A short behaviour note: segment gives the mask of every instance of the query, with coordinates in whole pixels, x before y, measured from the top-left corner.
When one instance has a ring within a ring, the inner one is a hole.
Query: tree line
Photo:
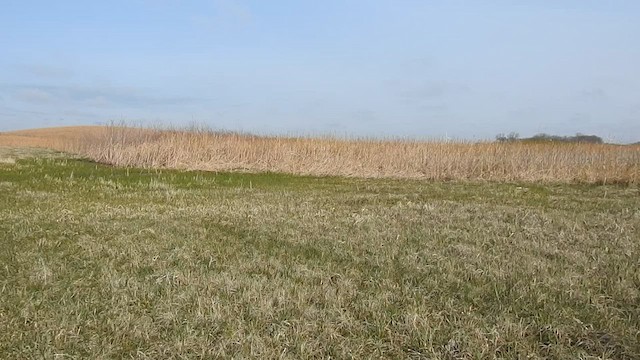
[[[518,141],[525,142],[553,142],[576,143],[585,143],[600,144],[605,143],[601,137],[594,135],[587,135],[579,133],[573,136],[566,136],[552,135],[544,133],[537,134],[528,138],[520,138],[519,134],[514,132],[507,134],[498,134],[496,137],[496,141],[501,142],[514,142]]]

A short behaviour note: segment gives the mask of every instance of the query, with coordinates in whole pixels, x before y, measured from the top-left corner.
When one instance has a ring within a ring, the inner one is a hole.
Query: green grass
[[[632,359],[640,357],[640,195],[638,187],[437,182],[303,177],[286,175],[158,171],[113,168],[52,153],[31,154],[4,149],[0,160],[0,358],[294,358],[599,358]]]

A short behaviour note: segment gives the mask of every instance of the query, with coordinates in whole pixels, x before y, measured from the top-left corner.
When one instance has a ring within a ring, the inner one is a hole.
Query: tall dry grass
[[[211,131],[206,129],[166,130],[111,126],[67,143],[65,150],[75,152],[97,161],[118,166],[223,171],[228,170],[258,172],[264,171],[311,175],[331,175],[357,177],[382,177],[439,180],[469,180],[586,183],[615,183],[640,184],[640,146],[609,145],[603,144],[456,142],[429,141],[319,138],[258,136]]]
[[[93,140],[103,138],[110,132],[112,127],[98,126],[68,126],[64,127],[41,128],[6,132],[0,132],[0,147],[17,148],[47,148],[57,150],[69,150],[78,147],[78,144],[85,144]]]

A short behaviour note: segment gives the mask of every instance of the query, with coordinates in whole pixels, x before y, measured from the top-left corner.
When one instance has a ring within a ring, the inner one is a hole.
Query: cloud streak
[[[17,64],[13,67],[19,72],[25,75],[31,76],[39,79],[46,80],[61,80],[68,79],[73,77],[73,72],[70,70],[65,68],[42,64]]]
[[[250,25],[253,21],[254,16],[249,7],[241,1],[235,0],[215,0],[211,2],[211,10],[197,14],[191,16],[191,22],[195,27],[207,30],[217,30],[233,28],[244,28]]]
[[[93,107],[124,106],[134,108],[146,108],[151,107],[185,105],[206,101],[203,99],[194,97],[166,96],[154,95],[152,91],[131,87],[87,86],[55,86],[33,85],[5,85],[0,87],[0,92],[9,93],[15,100],[36,105],[43,105],[57,103],[72,105],[81,105]]]
[[[23,88],[25,89],[20,89],[14,93],[14,98],[19,101],[37,105],[50,103],[55,98],[52,94],[44,90],[37,88]]]
[[[442,81],[396,81],[387,82],[387,85],[396,96],[407,102],[421,102],[431,100],[439,100],[451,96],[460,96],[471,92],[470,86]]]

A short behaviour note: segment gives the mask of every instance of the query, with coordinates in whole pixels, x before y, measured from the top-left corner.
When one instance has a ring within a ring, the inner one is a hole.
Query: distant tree
[[[572,137],[570,141],[572,142],[589,143],[600,144],[604,143],[603,139],[597,136],[593,135],[585,135],[577,132],[576,136]]]
[[[595,135],[586,135],[578,133],[574,136],[564,136],[552,135],[544,133],[540,133],[533,136],[529,138],[525,138],[521,139],[517,133],[513,132],[505,136],[503,133],[496,135],[496,141],[501,142],[512,142],[516,141],[537,142],[554,142],[577,143],[587,143],[600,144],[604,143],[603,139]]]
[[[514,142],[519,140],[519,134],[515,132],[512,132],[506,135],[503,133],[496,135],[496,141],[501,142]]]
[[[541,142],[564,141],[563,140],[563,138],[559,136],[552,135],[544,133],[539,133],[530,138],[524,140],[530,141]]]

